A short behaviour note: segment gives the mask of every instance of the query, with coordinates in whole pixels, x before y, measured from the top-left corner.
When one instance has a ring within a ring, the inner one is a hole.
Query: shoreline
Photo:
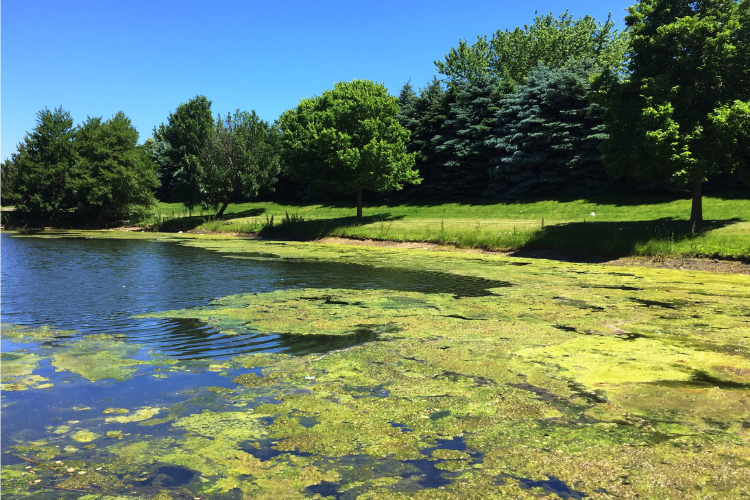
[[[540,250],[525,250],[511,251],[493,250],[465,247],[457,247],[427,242],[382,240],[336,237],[324,237],[309,242],[323,244],[359,246],[369,246],[386,248],[414,249],[441,252],[457,252],[476,253],[519,258],[554,260],[568,262],[609,265],[623,267],[638,267],[683,270],[702,271],[720,274],[731,274],[750,275],[750,261],[709,258],[689,257],[660,258],[656,257],[636,256],[615,258],[592,255],[583,255],[560,251]],[[191,229],[184,233],[199,235],[224,236],[228,238],[242,238],[269,241],[286,241],[282,239],[266,239],[255,233],[230,233]],[[91,231],[110,232],[116,231],[129,232],[149,232],[138,226],[98,229]],[[3,231],[24,232],[41,232],[55,230],[55,228],[41,228],[24,231],[16,229],[8,230],[2,228]]]

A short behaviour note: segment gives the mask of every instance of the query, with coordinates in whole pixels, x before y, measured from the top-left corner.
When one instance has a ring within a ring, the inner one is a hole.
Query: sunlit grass
[[[530,249],[573,252],[584,254],[615,256],[638,255],[663,257],[686,256],[750,259],[750,198],[734,193],[729,195],[704,197],[704,224],[695,226],[688,222],[691,199],[663,196],[615,196],[586,200],[549,200],[499,202],[487,200],[441,203],[431,201],[365,205],[363,221],[355,220],[355,205],[343,203],[293,203],[257,202],[230,205],[221,221],[214,218],[214,212],[198,209],[190,213],[180,204],[158,204],[152,227],[165,231],[191,230],[234,233],[260,233],[265,236],[298,239],[313,239],[331,236],[365,239],[424,242],[507,251]]]

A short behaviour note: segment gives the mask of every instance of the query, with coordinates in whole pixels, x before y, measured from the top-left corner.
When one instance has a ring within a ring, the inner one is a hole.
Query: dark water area
[[[339,339],[318,339],[320,346],[312,345],[309,339],[278,335],[256,335],[224,336],[202,321],[187,319],[135,319],[132,315],[207,305],[214,298],[241,293],[255,293],[286,289],[309,288],[387,289],[428,293],[449,293],[459,296],[487,295],[487,289],[507,285],[503,282],[440,273],[377,268],[362,265],[261,259],[257,260],[229,258],[216,252],[183,246],[170,242],[68,238],[52,239],[13,237],[7,233],[2,233],[2,322],[29,326],[52,325],[60,329],[78,330],[82,335],[102,333],[124,335],[125,340],[145,344],[175,358],[192,359],[204,357],[221,358],[244,353],[268,351],[301,354],[344,347]],[[370,339],[365,331],[343,342],[355,343]]]

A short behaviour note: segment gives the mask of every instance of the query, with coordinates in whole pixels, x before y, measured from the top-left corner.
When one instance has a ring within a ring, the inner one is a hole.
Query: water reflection
[[[280,289],[315,288],[387,289],[428,293],[449,293],[459,296],[479,296],[491,294],[488,289],[509,285],[504,282],[437,272],[381,268],[349,263],[327,263],[268,259],[271,254],[252,259],[229,258],[218,253],[161,241],[64,238],[54,239],[16,238],[2,233],[2,322],[35,326],[47,324],[63,329],[75,329],[83,334],[102,333],[122,335],[126,341],[144,343],[169,355],[182,358],[225,357],[247,352],[270,351],[299,354],[337,349],[376,338],[374,333],[363,331],[351,336],[335,338],[322,337],[302,338],[287,335],[247,334],[228,336],[198,320],[182,319],[133,319],[136,314],[207,305],[214,298],[233,294],[267,292]]]

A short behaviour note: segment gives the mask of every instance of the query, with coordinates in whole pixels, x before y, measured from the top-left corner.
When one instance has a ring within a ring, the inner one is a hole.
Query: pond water
[[[262,259],[240,259],[171,242],[69,238],[31,238],[2,233],[2,323],[33,327],[45,325],[78,332],[72,338],[103,334],[115,335],[141,349],[133,358],[147,359],[154,351],[170,359],[215,361],[253,352],[274,352],[297,354],[328,351],[375,338],[367,333],[337,338],[260,334],[224,335],[211,326],[195,319],[133,318],[138,314],[207,305],[214,298],[233,294],[304,288],[381,289],[474,296],[489,295],[488,288],[504,286],[504,282],[439,273],[377,268],[362,265]],[[49,434],[50,424],[81,418],[76,409],[83,407],[100,414],[110,406],[168,406],[184,401],[187,393],[197,387],[234,387],[232,377],[254,371],[235,367],[218,374],[204,364],[183,373],[170,374],[168,378],[153,378],[153,367],[139,368],[134,377],[119,382],[108,379],[88,381],[56,369],[45,359],[33,374],[49,378],[55,390],[3,391],[2,464],[22,463],[7,449],[20,440],[38,439]],[[30,345],[2,338],[2,351],[6,357],[19,349],[39,350],[72,339],[64,337]],[[205,390],[197,407],[206,404]],[[272,396],[256,403],[273,400]]]
[[[235,259],[207,250],[182,246],[171,242],[69,238],[51,239],[15,237],[2,233],[2,322],[28,326],[53,325],[60,329],[76,330],[85,335],[103,333],[124,335],[126,340],[148,345],[176,358],[189,359],[208,357],[218,359],[249,352],[268,351],[298,354],[343,347],[337,343],[316,345],[308,340],[275,335],[224,336],[200,321],[180,319],[134,319],[137,314],[207,305],[213,298],[242,293],[255,293],[286,289],[311,288],[382,289],[475,296],[486,294],[488,288],[504,286],[502,282],[435,272],[374,268],[362,265],[258,259]]]

